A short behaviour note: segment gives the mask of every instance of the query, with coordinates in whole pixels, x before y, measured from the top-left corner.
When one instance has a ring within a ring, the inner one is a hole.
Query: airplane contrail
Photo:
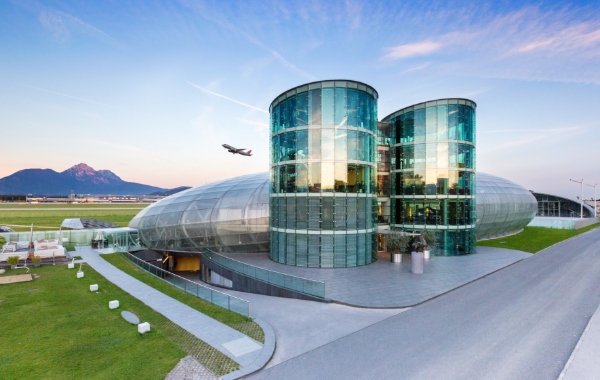
[[[210,94],[226,99],[230,101],[244,106],[258,111],[263,112],[268,114],[269,112],[240,101],[231,98],[221,94],[219,94],[204,88],[190,82],[187,83],[197,88]]]

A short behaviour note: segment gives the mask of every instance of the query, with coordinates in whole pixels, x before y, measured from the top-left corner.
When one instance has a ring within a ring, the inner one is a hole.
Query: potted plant
[[[32,260],[34,265],[34,267],[39,267],[41,262],[41,257],[36,255],[37,256],[33,256]]]
[[[411,272],[417,274],[423,274],[424,258],[424,250],[426,245],[425,240],[420,235],[413,238],[413,244],[412,242],[413,251],[411,254]]]
[[[424,253],[424,259],[426,260],[430,259],[430,252],[429,247],[434,247],[437,241],[437,238],[434,232],[430,231],[421,231],[421,236],[425,242]]]
[[[17,265],[19,260],[19,256],[10,256],[7,258],[7,262],[11,265],[11,269],[15,269],[15,268]]]
[[[391,254],[391,261],[395,263],[401,262],[401,254],[405,252],[409,245],[410,237],[401,234],[397,232],[392,232],[386,236],[386,245],[387,249]]]

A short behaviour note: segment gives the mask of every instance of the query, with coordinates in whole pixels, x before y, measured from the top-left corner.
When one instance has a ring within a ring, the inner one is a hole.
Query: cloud
[[[430,65],[430,62],[428,62],[421,65],[416,66],[405,70],[400,73],[401,74],[405,74],[411,72],[418,71],[424,69]]]
[[[71,36],[72,32],[88,35],[124,50],[125,46],[107,33],[96,27],[83,21],[77,17],[73,15],[50,7],[35,1],[27,0],[20,1],[11,1],[14,5],[18,6],[38,15],[38,19],[44,28],[48,30],[54,38],[62,42],[68,40]]]
[[[431,41],[424,41],[420,42],[412,43],[396,46],[397,47],[388,48],[388,54],[383,57],[384,59],[391,60],[395,60],[408,58],[416,56],[427,55],[435,52],[441,49],[442,44],[437,42]]]
[[[64,22],[61,18],[54,14],[50,14],[42,10],[39,15],[39,20],[46,29],[49,30],[56,39],[63,41],[67,40],[70,34]]]
[[[396,61],[416,57],[430,56],[443,51],[445,59],[435,61],[437,72],[446,75],[466,75],[474,77],[567,82],[600,84],[600,71],[597,63],[600,58],[600,8],[567,6],[561,7],[525,6],[504,11],[493,10],[482,6],[470,9],[454,10],[447,9],[443,12],[423,13],[415,20],[408,20],[400,26],[389,30],[390,35],[400,35],[407,43],[384,49],[381,58],[385,61]],[[431,25],[431,28],[420,28],[419,25]],[[388,19],[385,24],[391,24]]]
[[[263,112],[268,114],[269,112],[265,110],[259,108],[240,101],[231,98],[226,96],[209,90],[197,85],[190,82],[188,82],[188,84],[201,90],[212,95],[223,98],[230,101],[244,106],[257,111]]]

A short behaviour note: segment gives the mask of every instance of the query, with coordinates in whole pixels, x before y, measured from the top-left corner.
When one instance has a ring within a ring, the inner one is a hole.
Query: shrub
[[[6,239],[4,237],[0,236],[0,247],[4,245],[5,243],[6,245]]]
[[[7,259],[7,261],[11,266],[16,265],[18,264],[19,260],[19,256],[9,256]]]
[[[437,238],[434,232],[430,231],[422,231],[420,236],[424,239],[426,248],[430,246],[432,247],[435,246],[436,242],[437,242]]]
[[[392,232],[386,236],[386,246],[389,252],[394,253],[404,253],[408,247],[410,242],[410,237],[396,232]]]
[[[33,257],[32,260],[34,264],[39,264],[41,261],[41,257],[36,255],[36,256]]]

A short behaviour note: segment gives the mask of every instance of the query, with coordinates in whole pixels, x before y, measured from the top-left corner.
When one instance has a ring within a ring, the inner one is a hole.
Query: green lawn
[[[203,357],[209,357],[208,367],[220,376],[238,368],[235,362],[181,328],[111,283],[88,266],[83,267],[85,278],[76,279],[76,270],[69,270],[66,265],[32,268],[31,272],[39,277],[30,282],[5,285],[0,285],[0,314],[1,318],[0,339],[0,378],[8,379],[163,379],[182,357],[192,355],[201,361]],[[128,323],[119,315],[122,310],[131,311],[143,321],[151,322],[151,331],[144,335],[137,334],[137,326]],[[120,307],[115,310],[108,309],[108,302],[115,299],[120,301]],[[99,284],[99,293],[89,291],[89,284]],[[24,272],[24,270],[8,270],[3,276]]]
[[[63,204],[55,205],[22,205],[19,207],[12,204],[10,206],[0,205],[0,225],[8,226],[17,232],[22,231],[29,231],[29,227],[32,223],[37,226],[36,231],[43,230],[58,229],[64,219],[71,218],[89,218],[107,221],[117,224],[122,227],[127,226],[131,219],[148,205],[142,204],[137,204],[97,205],[93,204],[81,205],[82,204],[72,205]],[[52,208],[58,208],[61,210],[55,210]]]
[[[201,312],[206,315],[223,323],[251,337],[256,340],[264,343],[264,333],[260,326],[248,318],[208,302],[190,294],[150,274],[124,258],[119,253],[101,255],[101,257],[113,265],[137,279],[173,298]]]
[[[477,243],[478,246],[485,246],[502,248],[518,250],[532,253],[536,253],[550,246],[567,239],[588,231],[592,229],[600,227],[600,222],[577,230],[569,230],[553,229],[538,227],[525,227],[524,231],[518,234],[502,238],[482,241]]]

